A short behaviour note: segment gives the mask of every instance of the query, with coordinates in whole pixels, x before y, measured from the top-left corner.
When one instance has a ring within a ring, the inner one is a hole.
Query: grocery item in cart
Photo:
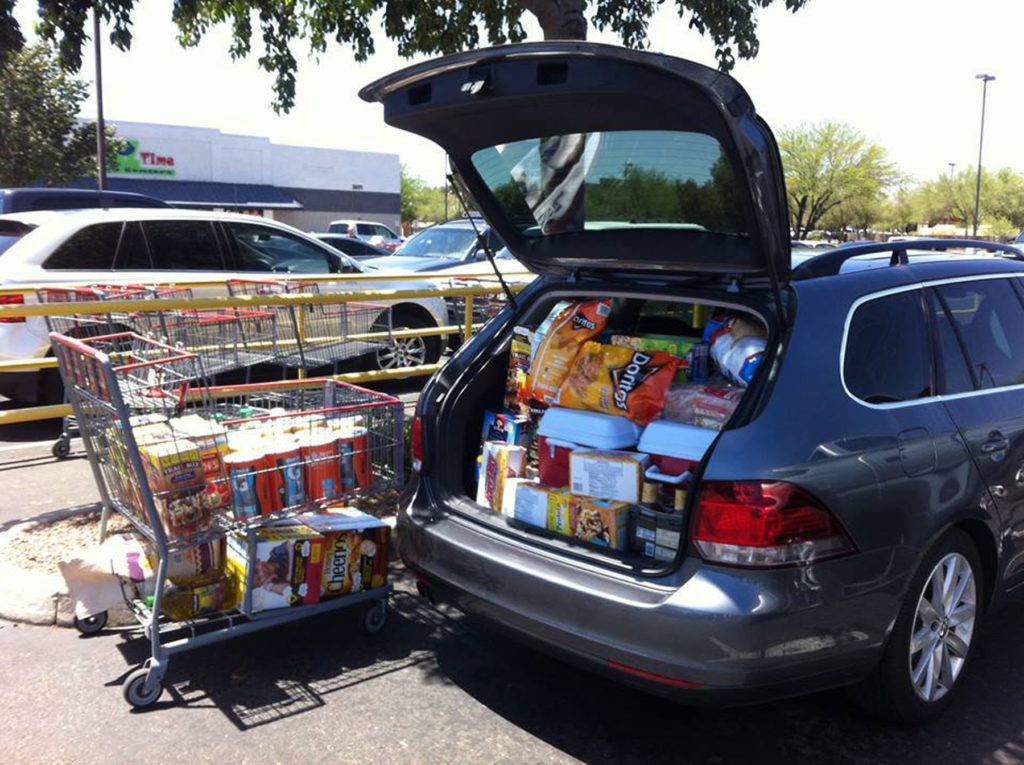
[[[167,491],[202,486],[204,481],[200,451],[196,444],[186,439],[172,440],[139,444],[139,456],[150,487],[155,492]]]
[[[749,384],[761,361],[766,345],[766,334],[765,329],[742,318],[719,315],[710,320],[705,328],[703,339],[710,344],[710,354],[726,377],[737,384],[745,387]]]
[[[537,431],[538,470],[540,482],[548,486],[559,487],[569,486],[569,455],[575,449],[583,447],[618,450],[633,448],[637,443],[643,428],[625,418],[601,413],[552,406],[542,415]]]
[[[313,501],[335,498],[339,496],[340,478],[340,466],[338,438],[332,431],[311,433],[304,439],[300,440],[301,456],[304,466],[304,480],[308,498]]]
[[[390,527],[381,520],[352,508],[330,508],[321,513],[310,513],[297,516],[296,520],[321,533],[325,540],[325,555],[321,585],[321,598],[329,598],[383,586],[387,583],[389,550]]]
[[[744,389],[727,383],[695,384],[673,385],[666,395],[662,415],[664,419],[714,430],[721,430],[732,415],[744,394]]]
[[[188,415],[169,420],[168,425],[175,436],[184,438],[195,444],[199,450],[207,492],[207,504],[213,508],[225,507],[231,503],[230,487],[222,478],[224,474],[223,457],[228,452],[227,435],[223,426],[216,422],[196,415]]]
[[[572,493],[598,498],[630,503],[640,502],[645,467],[649,464],[649,458],[645,455],[634,452],[607,450],[588,449],[573,451],[570,456],[570,485]]]
[[[542,403],[555,403],[561,386],[583,344],[602,333],[611,314],[610,299],[583,302],[559,301],[536,331],[532,340],[530,370],[527,382],[527,395]]]
[[[273,469],[271,475],[276,489],[274,497],[274,510],[298,507],[306,502],[306,496],[304,482],[304,467],[299,444],[293,440],[288,440],[272,450],[267,456],[269,462]]]
[[[241,605],[243,612],[252,613],[287,607],[313,604],[319,602],[324,556],[324,538],[320,533],[301,523],[290,523],[260,528],[252,532],[235,534],[228,537],[225,569],[230,579],[233,601]],[[251,587],[247,590],[246,581],[251,574]]]
[[[665,396],[681,360],[660,350],[648,352],[590,341],[584,344],[552,403],[565,407],[603,412],[609,414],[625,416],[637,424],[645,425],[659,416]]]
[[[531,351],[533,336],[533,329],[523,326],[514,326],[510,348],[509,362],[504,401],[506,409],[523,412],[528,405],[529,396],[527,386],[531,363]]]
[[[236,520],[249,520],[258,517],[264,513],[264,507],[268,508],[267,513],[274,505],[273,495],[276,489],[263,455],[257,452],[233,452],[223,458],[231,493],[234,516]]]
[[[496,512],[501,512],[506,483],[509,478],[522,477],[525,467],[526,448],[501,442],[484,442],[483,447],[481,469],[478,483],[476,501],[480,504],[490,508]]]
[[[570,499],[571,513],[575,520],[574,535],[576,539],[591,544],[616,550],[626,550],[629,523],[630,503],[573,494]]]
[[[230,582],[223,573],[184,585],[171,585],[163,595],[160,609],[173,620],[184,621],[211,614],[232,607]]]
[[[370,442],[368,428],[341,421],[332,430],[337,436],[339,460],[340,486],[343,493],[348,493],[359,490],[369,490],[373,483],[372,467],[370,457]]]

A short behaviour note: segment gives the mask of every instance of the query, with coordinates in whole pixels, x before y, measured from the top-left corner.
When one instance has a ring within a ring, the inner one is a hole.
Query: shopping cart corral
[[[123,695],[132,706],[147,707],[158,699],[170,657],[178,652],[340,608],[363,605],[363,629],[376,633],[386,622],[388,530],[384,523],[343,506],[346,501],[402,487],[403,406],[393,397],[330,380],[313,390],[303,381],[224,387],[196,386],[202,367],[200,356],[131,332],[78,339],[52,332],[51,340],[102,500],[101,541],[111,512],[123,514],[149,549],[141,564],[149,573],[121,579],[125,597],[150,643],[150,658],[126,678]],[[105,612],[75,622],[83,633],[99,632],[106,624]]]

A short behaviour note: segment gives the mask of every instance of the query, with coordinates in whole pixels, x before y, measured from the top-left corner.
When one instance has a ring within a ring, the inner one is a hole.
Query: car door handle
[[[1004,451],[1008,448],[1009,442],[1005,437],[999,436],[1001,437],[995,437],[985,442],[980,445],[980,450],[982,454],[992,454],[998,452]]]

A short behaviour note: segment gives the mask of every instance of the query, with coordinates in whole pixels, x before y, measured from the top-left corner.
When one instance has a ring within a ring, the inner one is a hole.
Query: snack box
[[[506,481],[510,478],[522,477],[525,469],[526,451],[525,447],[496,442],[484,442],[480,473],[478,482],[476,502],[498,512],[502,512]]]
[[[659,561],[670,561],[675,559],[683,535],[685,514],[681,512],[668,513],[641,506],[633,506],[630,511],[629,540],[629,549],[636,552]]]
[[[504,401],[505,408],[513,411],[527,407],[528,393],[526,388],[531,364],[531,350],[534,329],[523,326],[515,326],[513,330],[509,356],[509,362]]]
[[[631,448],[636,445],[642,432],[642,427],[623,417],[594,412],[556,407],[551,407],[542,416],[537,430],[538,440],[538,469],[541,483],[555,487],[569,486],[569,455],[573,450],[583,447],[618,450]]]
[[[591,544],[617,550],[626,550],[631,505],[627,502],[599,499],[573,494],[570,500],[570,514],[575,522],[573,533],[576,539]]]
[[[525,447],[528,443],[528,434],[529,416],[508,412],[496,412],[488,410],[484,414],[482,432],[482,441],[497,441]]]
[[[227,432],[220,423],[205,419],[197,415],[187,415],[170,421],[170,429],[176,437],[187,439],[196,445],[199,450],[205,480],[207,485],[208,501],[211,506],[217,508],[231,504],[231,493],[229,484],[223,478],[225,474],[224,469],[223,458],[228,452]]]
[[[566,489],[547,487],[535,481],[526,479],[515,479],[511,482],[514,489],[513,510],[509,515],[518,521],[566,535],[572,535],[572,526],[569,505],[570,495]]]
[[[662,475],[677,476],[692,470],[702,459],[714,440],[718,435],[718,431],[666,420],[659,420],[652,423],[645,428],[637,446],[639,452],[649,455],[654,465]],[[661,476],[651,475],[657,479]]]
[[[649,460],[646,454],[611,450],[584,449],[573,451],[570,456],[570,484],[572,493],[603,499],[636,504],[640,501],[644,473]]]
[[[297,516],[297,520],[322,534],[325,541],[325,553],[321,584],[321,598],[325,599],[350,593],[385,586],[388,578],[390,527],[379,519],[353,508],[330,508],[322,513],[308,513]]]
[[[185,439],[180,439],[139,445],[139,454],[145,474],[151,489],[154,493],[183,489],[203,485],[204,481],[200,449],[193,443]]]
[[[235,534],[228,537],[225,570],[231,581],[231,601],[239,604],[242,612],[248,614],[286,607],[313,604],[320,601],[325,539],[321,533],[303,524],[293,522],[286,525],[274,525],[260,528],[248,534]],[[247,592],[246,581],[251,574],[251,586]]]

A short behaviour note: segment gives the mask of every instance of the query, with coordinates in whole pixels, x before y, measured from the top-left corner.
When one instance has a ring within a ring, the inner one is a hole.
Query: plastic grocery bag
[[[726,378],[744,387],[749,384],[762,359],[766,344],[765,329],[738,317],[716,316],[709,321],[705,328],[703,339],[710,344],[711,355]]]

